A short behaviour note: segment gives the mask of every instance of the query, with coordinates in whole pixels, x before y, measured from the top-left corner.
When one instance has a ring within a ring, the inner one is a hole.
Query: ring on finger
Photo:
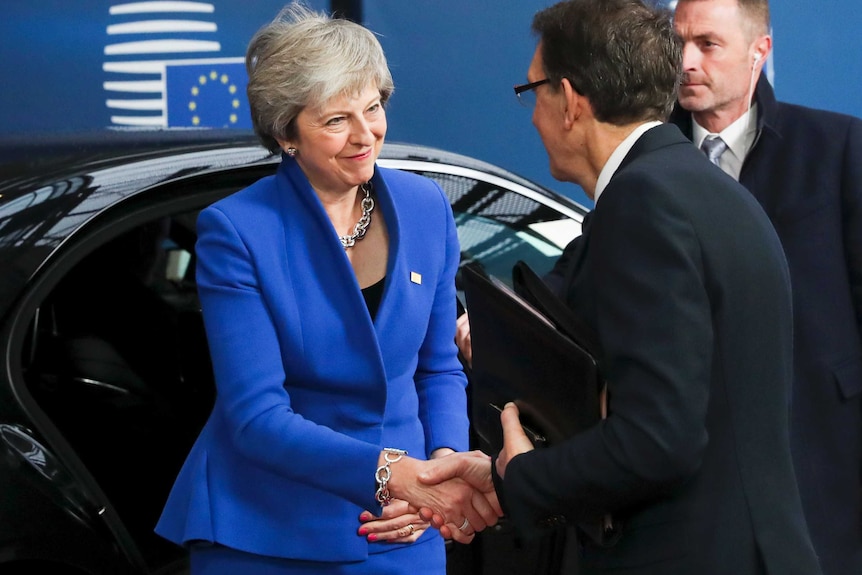
[[[464,521],[460,527],[458,527],[458,530],[463,532],[470,524],[467,518],[465,518]]]
[[[409,535],[412,535],[415,531],[415,526],[411,523],[409,523],[406,527],[408,530],[409,528]]]

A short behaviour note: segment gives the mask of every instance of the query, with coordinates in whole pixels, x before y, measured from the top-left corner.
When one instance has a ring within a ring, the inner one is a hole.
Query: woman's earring
[[[297,154],[298,150],[294,147],[288,147],[286,151],[287,155],[291,157],[293,157]]]

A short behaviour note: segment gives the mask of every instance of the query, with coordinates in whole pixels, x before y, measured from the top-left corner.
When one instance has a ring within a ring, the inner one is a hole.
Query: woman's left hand
[[[367,538],[369,542],[410,543],[416,541],[423,532],[430,526],[429,522],[422,520],[417,513],[410,513],[406,501],[394,499],[389,505],[383,508],[382,514],[378,517],[374,516],[370,511],[365,511],[358,517],[362,524],[357,533]]]

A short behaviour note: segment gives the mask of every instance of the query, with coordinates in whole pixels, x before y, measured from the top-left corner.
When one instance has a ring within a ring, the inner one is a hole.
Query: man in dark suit
[[[761,72],[772,47],[768,0],[679,0],[675,15],[675,26],[685,43],[683,63],[684,78],[673,120],[696,145],[713,137],[721,137],[728,147],[718,161],[721,167],[745,186],[762,205],[780,237],[790,268],[794,313],[794,371],[791,420],[792,455],[808,527],[825,575],[859,575],[862,571],[862,299],[862,121],[849,116],[777,102],[771,86]]]
[[[521,93],[535,95],[533,122],[547,150],[553,177],[580,185],[596,204],[581,236],[569,245],[551,275],[565,302],[596,331],[602,352],[600,368],[608,383],[609,415],[598,425],[562,443],[534,450],[519,426],[517,406],[509,403],[503,411],[504,448],[494,459],[495,483],[503,509],[526,538],[559,525],[594,524],[610,513],[616,525],[604,546],[580,534],[579,573],[690,575],[820,574],[804,521],[790,456],[788,417],[792,363],[792,316],[789,274],[779,241],[763,210],[743,187],[714,166],[667,119],[676,98],[682,53],[668,14],[648,7],[640,0],[567,0],[537,13],[532,24],[539,41]],[[484,488],[492,473],[480,464],[454,458],[423,478],[430,483],[458,475]]]

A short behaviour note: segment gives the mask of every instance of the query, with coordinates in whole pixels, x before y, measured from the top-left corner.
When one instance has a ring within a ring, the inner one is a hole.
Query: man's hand
[[[479,450],[466,453],[459,453],[435,460],[434,465],[429,467],[418,475],[418,479],[422,484],[435,485],[460,479],[466,482],[476,490],[471,502],[474,506],[483,507],[483,501],[475,499],[481,495],[487,502],[492,504],[499,518],[503,515],[492,480],[488,456]],[[507,465],[516,456],[534,449],[533,445],[520,424],[518,407],[512,402],[508,402],[500,415],[504,438],[504,445],[496,460],[496,469],[499,476],[504,479]],[[466,531],[470,533],[470,526],[457,525],[453,522],[448,520],[437,510],[426,506],[419,509],[419,516],[439,529],[443,536],[460,542],[459,535]]]
[[[469,542],[476,532],[496,523],[502,514],[490,478],[490,457],[480,451],[454,453],[426,461],[422,461],[407,457],[402,458],[393,470],[389,485],[392,496],[407,501],[411,512],[426,510],[419,515],[426,521],[433,515],[439,520],[432,526],[439,528],[448,523],[455,527],[448,532],[451,537],[460,542]],[[485,492],[478,491],[466,478],[476,482],[481,475],[487,476]],[[460,476],[458,472],[445,471],[452,468],[463,469],[465,477]],[[424,476],[430,473],[436,481],[424,480]],[[444,471],[434,472],[440,466]]]
[[[454,454],[438,459],[417,477],[420,482],[427,485],[446,485],[452,482],[466,482],[473,490],[470,500],[470,507],[481,513],[484,524],[476,524],[472,519],[468,509],[462,515],[469,521],[457,523],[456,517],[448,518],[438,510],[427,506],[420,508],[420,516],[439,529],[444,537],[463,542],[465,535],[471,539],[473,534],[489,525],[493,525],[502,514],[491,477],[490,457],[479,450]]]
[[[524,431],[520,423],[519,416],[519,410],[515,403],[510,402],[505,405],[500,417],[503,430],[504,440],[504,445],[497,458],[496,463],[496,470],[500,478],[504,478],[507,465],[516,456],[533,450],[534,446]]]

